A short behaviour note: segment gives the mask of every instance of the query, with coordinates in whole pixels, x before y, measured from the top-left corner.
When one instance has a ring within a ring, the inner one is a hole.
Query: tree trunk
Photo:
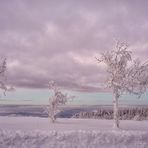
[[[55,122],[55,117],[53,116],[51,117],[50,118],[50,122],[53,123]]]
[[[50,122],[53,123],[54,123],[56,119],[55,118],[55,105],[53,104],[51,104],[49,108],[49,114]]]
[[[118,98],[119,98],[117,94],[114,94],[113,103],[114,119],[114,128],[119,128],[119,122],[118,109]]]

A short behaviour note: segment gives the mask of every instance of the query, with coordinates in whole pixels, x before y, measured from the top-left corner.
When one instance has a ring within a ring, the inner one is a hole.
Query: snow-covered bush
[[[56,119],[56,115],[59,111],[59,106],[61,105],[65,105],[68,101],[69,100],[73,99],[74,98],[73,96],[69,96],[66,94],[62,93],[62,92],[59,87],[58,88],[54,81],[50,81],[49,84],[49,89],[51,89],[53,93],[53,94],[49,99],[49,105],[48,112],[49,118],[50,118],[52,123],[54,123]]]
[[[106,64],[107,68],[108,78],[107,82],[107,86],[112,89],[113,96],[114,116],[114,127],[119,128],[119,119],[118,104],[118,100],[120,96],[127,92],[131,94],[134,94],[139,96],[139,97],[146,91],[148,84],[148,62],[141,64],[140,60],[137,60],[133,61],[131,56],[131,52],[128,50],[128,46],[127,43],[118,41],[114,49],[110,51],[103,53],[101,57],[100,58],[96,58],[99,63],[102,62]]]

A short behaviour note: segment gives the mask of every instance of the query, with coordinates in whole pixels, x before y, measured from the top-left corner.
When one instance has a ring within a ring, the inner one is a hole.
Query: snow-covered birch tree
[[[6,85],[5,84],[5,79],[6,65],[6,59],[2,59],[4,60],[1,60],[0,65],[0,89],[4,90],[4,95],[5,93],[5,92],[7,89]]]
[[[54,81],[50,81],[49,84],[49,89],[52,90],[53,95],[49,98],[49,103],[48,114],[50,119],[52,123],[54,123],[56,119],[56,115],[59,111],[59,106],[61,105],[65,105],[68,101],[69,100],[74,98],[74,96],[68,96],[68,94],[66,94],[62,93],[62,92],[59,87],[58,87]]]
[[[128,46],[127,43],[118,41],[116,44],[115,49],[106,52],[102,54],[100,58],[96,58],[99,63],[102,62],[107,66],[107,72],[108,74],[107,85],[110,89],[111,88],[113,95],[113,101],[114,121],[114,126],[115,128],[119,128],[118,105],[118,101],[121,95],[125,94],[123,93],[128,93],[138,95],[139,98],[146,90],[148,85],[148,62],[146,62],[142,64],[141,63],[139,60],[132,60],[131,51],[128,50]]]

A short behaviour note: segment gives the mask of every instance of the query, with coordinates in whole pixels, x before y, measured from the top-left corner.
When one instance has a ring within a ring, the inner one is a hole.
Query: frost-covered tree
[[[5,79],[6,65],[6,59],[2,59],[4,60],[1,60],[0,65],[0,89],[4,90],[4,95],[5,93],[5,92],[7,89],[7,88],[5,84],[5,80],[7,79]]]
[[[99,63],[102,62],[106,63],[108,76],[107,83],[107,85],[112,91],[114,97],[113,98],[114,121],[114,126],[115,128],[119,128],[118,105],[118,101],[120,96],[128,92],[128,93],[138,95],[139,98],[146,90],[148,85],[148,62],[146,62],[142,64],[141,63],[139,60],[132,60],[131,53],[132,55],[131,51],[128,50],[128,46],[127,43],[118,41],[116,44],[115,49],[106,52],[102,54],[100,58],[96,58]]]
[[[54,81],[50,81],[49,84],[49,89],[51,89],[53,93],[53,94],[49,99],[49,103],[48,114],[50,119],[52,123],[54,123],[56,119],[56,115],[59,111],[59,106],[61,105],[65,105],[68,101],[69,100],[75,97],[71,96],[67,96],[69,95],[63,93],[62,92],[59,87],[57,87],[56,83]]]

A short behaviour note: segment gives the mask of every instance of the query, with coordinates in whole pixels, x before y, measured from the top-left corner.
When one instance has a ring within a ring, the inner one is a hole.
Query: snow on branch
[[[127,86],[129,93],[133,93],[139,96],[140,97],[143,93],[147,91],[148,85],[148,61],[147,61],[143,63],[139,62],[141,61],[137,59],[137,60],[134,61],[132,66],[130,67],[129,68],[127,73],[128,81]]]
[[[112,90],[114,97],[113,101],[114,109],[114,113],[115,127],[119,127],[118,114],[118,100],[120,96],[124,93],[128,93],[137,95],[139,98],[147,90],[148,86],[148,61],[147,61],[142,64],[140,61],[141,60],[133,60],[131,54],[133,53],[132,52],[128,50],[128,44],[125,42],[121,42],[117,41],[115,48],[115,49],[102,53],[100,58],[96,58],[99,63],[102,62],[106,64],[107,68],[108,77],[107,80],[107,86],[112,89]]]
[[[49,106],[48,113],[49,117],[53,123],[56,119],[55,115],[59,112],[59,106],[61,105],[65,105],[66,103],[74,98],[74,96],[68,96],[68,94],[64,93],[66,94],[62,93],[62,92],[59,87],[57,87],[56,83],[54,81],[50,81],[49,84],[49,89],[51,89],[53,93],[53,94],[49,99]]]
[[[5,80],[6,80],[5,76],[6,68],[6,59],[3,59],[0,64],[0,89],[3,89],[4,91],[4,96],[7,89],[6,85],[5,84]]]
[[[107,66],[107,71],[109,74],[108,78],[107,85],[109,88],[118,89],[119,95],[122,95],[123,92],[126,92],[133,93],[140,96],[141,94],[145,92],[148,85],[148,61],[142,64],[141,64],[140,60],[137,60],[133,61],[131,56],[132,52],[128,50],[128,44],[124,42],[119,42],[119,41],[116,43],[115,50],[108,51],[104,53],[102,53],[100,58],[96,58],[98,62],[104,62]]]

